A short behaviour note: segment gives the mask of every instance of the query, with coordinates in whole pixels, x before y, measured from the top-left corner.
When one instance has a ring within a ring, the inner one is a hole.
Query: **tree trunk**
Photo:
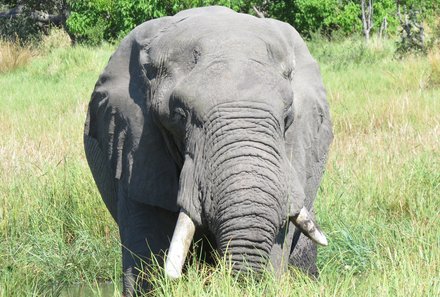
[[[383,21],[382,22],[379,35],[380,39],[384,38],[385,35],[388,27],[387,17],[384,17]]]
[[[373,23],[373,0],[368,0],[368,7],[366,1],[367,0],[361,0],[362,16],[363,32],[367,42],[369,41],[370,37],[370,32],[374,24]]]

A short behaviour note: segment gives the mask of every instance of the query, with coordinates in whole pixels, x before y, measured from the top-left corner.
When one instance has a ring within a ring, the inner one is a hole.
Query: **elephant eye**
[[[285,114],[284,123],[284,131],[286,132],[289,127],[290,127],[293,122],[294,119],[292,105],[290,105]]]
[[[187,115],[183,109],[179,107],[174,110],[174,112],[173,117],[175,121],[182,121],[186,120],[187,116]]]

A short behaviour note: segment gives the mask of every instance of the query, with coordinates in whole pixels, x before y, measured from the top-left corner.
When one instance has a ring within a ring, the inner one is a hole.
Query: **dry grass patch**
[[[32,58],[35,54],[33,50],[28,46],[21,46],[18,41],[14,42],[0,40],[0,73],[5,73],[7,72],[23,66],[29,63]]]
[[[48,35],[44,35],[40,43],[39,48],[43,53],[49,53],[53,51],[54,50],[62,48],[68,48],[71,46],[72,42],[69,36],[66,32],[65,30],[58,28],[55,28],[51,29]]]
[[[433,88],[440,87],[440,49],[435,49],[428,54],[428,60],[430,65],[429,86]]]

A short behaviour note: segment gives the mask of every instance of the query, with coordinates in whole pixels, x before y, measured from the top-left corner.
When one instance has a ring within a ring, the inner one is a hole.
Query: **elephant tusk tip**
[[[310,214],[304,206],[300,211],[298,215],[290,218],[290,219],[302,232],[304,234],[316,243],[324,246],[328,246],[328,242],[326,237],[320,229],[313,221]]]
[[[313,236],[314,241],[318,244],[322,245],[323,246],[328,246],[328,242],[326,236],[322,233],[318,231],[317,231],[315,236]]]
[[[326,237],[321,231],[316,229],[314,232],[306,233],[307,236],[316,243],[323,246],[328,246],[328,242]]]
[[[175,280],[180,278],[181,276],[181,271],[178,270],[173,264],[168,261],[167,260],[165,267],[165,273],[166,277],[172,280]]]

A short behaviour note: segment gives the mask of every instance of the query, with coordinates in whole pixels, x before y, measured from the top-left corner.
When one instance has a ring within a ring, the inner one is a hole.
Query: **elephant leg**
[[[118,201],[118,222],[122,246],[123,286],[123,290],[124,296],[132,296],[149,288],[147,269],[153,262],[153,254],[159,265],[163,265],[163,254],[169,247],[178,215],[178,213],[171,212],[161,208],[143,204],[128,198],[124,195],[120,195]]]

